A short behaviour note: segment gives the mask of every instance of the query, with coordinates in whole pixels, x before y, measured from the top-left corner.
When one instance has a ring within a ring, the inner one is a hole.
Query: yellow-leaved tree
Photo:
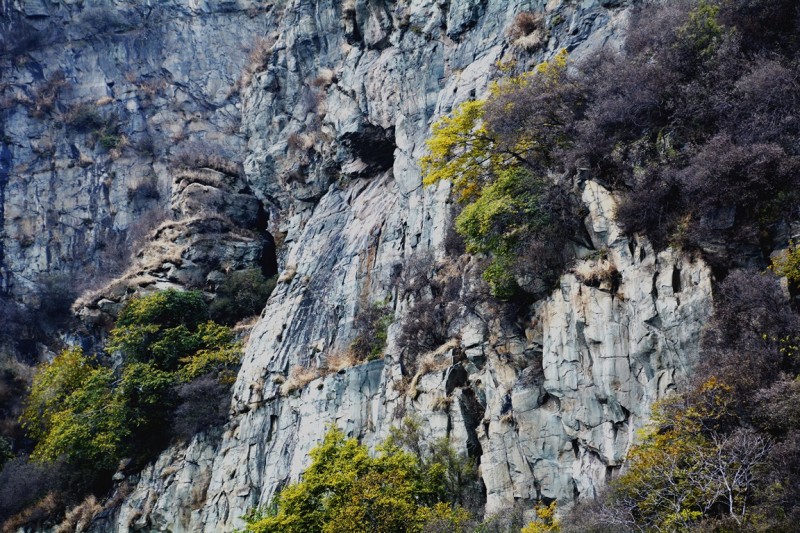
[[[576,232],[575,221],[581,219],[578,204],[564,185],[549,177],[559,150],[569,145],[568,129],[583,103],[582,88],[568,76],[568,55],[563,49],[553,59],[538,66],[534,71],[493,83],[486,99],[465,102],[433,125],[428,145],[429,153],[421,160],[425,185],[432,185],[443,180],[450,180],[459,201],[466,206],[455,222],[456,230],[465,238],[469,252],[487,254],[493,259],[483,274],[494,295],[503,298],[511,298],[521,290],[534,293],[546,288],[555,280],[563,267],[567,239]]]

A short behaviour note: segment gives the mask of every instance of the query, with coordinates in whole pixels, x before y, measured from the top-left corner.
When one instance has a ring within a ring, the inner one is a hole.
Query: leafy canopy
[[[456,231],[465,238],[469,253],[487,253],[492,258],[483,275],[496,297],[509,298],[519,291],[518,278],[540,278],[545,286],[563,261],[560,255],[571,230],[561,226],[562,217],[552,215],[562,207],[553,201],[556,184],[543,177],[555,151],[569,144],[563,128],[572,120],[581,100],[580,92],[567,76],[567,52],[561,50],[553,60],[540,65],[532,72],[493,83],[486,100],[464,102],[453,113],[434,124],[428,144],[429,154],[421,160],[425,184],[430,185],[442,180],[450,180],[459,199],[465,206],[455,222]]]
[[[175,386],[180,383],[188,383],[204,376],[214,375],[222,383],[229,384],[239,360],[241,348],[230,328],[207,320],[207,309],[200,292],[181,292],[169,290],[133,300],[122,310],[108,347],[123,354],[123,365],[116,371],[83,354],[79,348],[66,349],[52,361],[41,366],[35,376],[22,418],[23,425],[36,443],[32,458],[41,461],[54,461],[61,458],[95,472],[114,469],[122,457],[145,457],[164,445],[165,430],[177,403]]]
[[[79,348],[65,350],[50,363],[43,366],[35,376],[31,392],[22,417],[23,425],[37,442],[32,457],[37,460],[54,461],[63,456],[73,463],[94,464],[99,469],[113,468],[125,450],[125,444],[130,435],[124,399],[113,390],[114,374],[110,369],[102,367],[84,355]]]
[[[469,515],[463,508],[453,506],[440,500],[445,492],[445,467],[439,463],[423,469],[417,456],[401,448],[390,439],[378,451],[376,457],[370,457],[367,448],[353,439],[347,439],[339,429],[333,427],[325,437],[323,442],[311,451],[312,463],[300,482],[289,485],[276,498],[271,508],[253,512],[245,517],[247,533],[279,532],[284,533],[342,533],[356,531],[395,532],[420,532],[426,523],[446,524],[451,531],[462,532]]]
[[[559,121],[553,117],[537,116],[525,124],[515,119],[514,124],[498,125],[492,118],[498,116],[496,105],[500,103],[504,116],[527,111],[523,102],[515,101],[513,97],[522,92],[554,90],[565,80],[568,56],[566,50],[561,50],[552,61],[541,64],[533,72],[502,80],[493,84],[487,99],[464,102],[453,111],[452,115],[443,117],[432,126],[432,134],[427,143],[429,154],[423,157],[421,161],[425,185],[431,185],[443,180],[451,181],[462,202],[474,201],[482,195],[484,187],[492,183],[503,170],[520,166],[530,166],[533,160],[552,148],[548,129],[553,129]],[[491,116],[487,122],[487,111]]]

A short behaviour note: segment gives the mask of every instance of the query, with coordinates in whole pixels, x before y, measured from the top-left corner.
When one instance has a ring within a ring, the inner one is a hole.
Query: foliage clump
[[[170,290],[131,300],[123,309],[111,334],[108,348],[121,354],[124,363],[116,369],[104,365],[97,358],[86,355],[78,348],[66,349],[51,362],[41,367],[35,377],[22,420],[29,434],[36,442],[31,459],[51,462],[63,458],[70,464],[94,473],[113,470],[122,458],[146,459],[162,448],[169,433],[162,430],[169,425],[176,411],[199,419],[188,426],[204,428],[208,418],[196,413],[187,412],[187,407],[215,407],[213,399],[197,402],[197,388],[227,397],[226,392],[239,361],[240,347],[229,328],[207,320],[208,310],[201,293]],[[221,387],[208,387],[209,378],[219,383]],[[209,418],[219,418],[215,411]]]
[[[496,297],[508,299],[521,292],[537,294],[550,285],[563,267],[568,239],[576,235],[575,219],[580,220],[580,209],[565,183],[555,182],[548,177],[548,170],[556,152],[569,142],[562,130],[572,118],[572,108],[580,105],[579,87],[567,77],[567,54],[563,50],[551,61],[540,65],[534,72],[501,81],[492,86],[488,99],[463,103],[449,116],[434,124],[428,145],[429,153],[422,161],[425,183],[430,185],[442,180],[450,180],[464,208],[455,221],[456,231],[465,238],[468,252],[486,254],[493,258],[483,274]]]
[[[260,270],[254,268],[231,272],[218,286],[215,299],[211,304],[209,309],[211,317],[218,322],[228,325],[232,325],[242,319],[258,315],[263,309],[269,297],[276,285],[276,277],[266,278]]]
[[[323,442],[311,451],[312,465],[304,472],[302,480],[283,489],[267,509],[255,510],[244,517],[247,533],[266,533],[270,532],[293,533],[372,531],[399,532],[423,532],[427,524],[446,525],[448,531],[463,532],[471,515],[464,508],[446,500],[447,466],[438,462],[421,462],[419,455],[403,449],[396,439],[388,439],[378,450],[377,456],[371,457],[366,447],[347,437],[339,430],[333,427],[326,435]]]
[[[793,241],[789,241],[789,247],[781,254],[774,258],[770,268],[776,275],[784,277],[791,283],[796,290],[800,285],[800,247]]]
[[[388,328],[391,323],[393,316],[390,310],[385,305],[373,304],[368,305],[357,314],[354,321],[355,337],[351,344],[350,349],[358,360],[369,361],[381,358],[388,339]]]
[[[674,244],[701,251],[717,268],[746,264],[745,256],[760,257],[764,239],[775,235],[781,220],[794,220],[797,216],[800,123],[792,110],[800,91],[797,81],[797,3],[781,0],[754,3],[747,0],[705,1],[642,6],[634,9],[631,30],[621,54],[600,56],[581,66],[582,83],[588,87],[586,110],[573,127],[574,145],[565,159],[569,167],[584,169],[605,180],[624,194],[617,217],[627,231],[646,233],[659,247]]]

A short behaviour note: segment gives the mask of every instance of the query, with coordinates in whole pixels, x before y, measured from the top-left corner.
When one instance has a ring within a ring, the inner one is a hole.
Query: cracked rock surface
[[[129,282],[152,276],[152,287],[213,278],[200,256],[226,257],[234,262],[255,260],[260,243],[252,231],[266,215],[266,229],[278,242],[279,282],[250,338],[234,390],[230,419],[219,435],[202,435],[168,450],[136,477],[120,508],[95,524],[95,531],[232,531],[249,508],[267,503],[282,485],[298,478],[309,462],[308,453],[333,422],[372,447],[407,414],[420,416],[426,437],[448,436],[455,449],[478,458],[488,513],[499,512],[516,501],[550,497],[564,504],[593,496],[616,473],[653,402],[684,382],[698,356],[700,329],[711,311],[711,275],[705,264],[668,249],[657,254],[644,238],[624,236],[614,221],[615,198],[594,180],[575,184],[588,211],[585,223],[592,250],[584,250],[548,297],[534,304],[524,323],[499,311],[496,304],[471,297],[479,283],[479,259],[446,257],[444,247],[452,208],[448,184],[423,188],[419,164],[432,123],[463,101],[483,95],[501,67],[526,69],[566,47],[575,60],[600,47],[619,47],[627,11],[602,1],[478,0],[358,0],[346,11],[339,0],[288,0],[259,11],[260,2],[170,0],[154,8],[166,30],[160,41],[137,41],[129,28],[79,43],[101,68],[84,67],[87,81],[75,85],[74,61],[46,47],[30,55],[43,65],[62,65],[80,99],[104,97],[113,70],[113,104],[130,111],[125,132],[133,138],[145,128],[164,144],[200,139],[242,156],[242,182],[206,169],[185,179],[165,164],[166,150],[147,156],[88,152],[89,133],[74,142],[79,154],[70,168],[71,146],[60,140],[48,160],[33,148],[45,128],[20,104],[3,131],[13,139],[13,166],[3,166],[5,271],[32,274],[68,264],[73,250],[103,237],[74,227],[124,229],[136,218],[142,202],[161,203],[177,215],[137,257]],[[397,283],[423,261],[442,275],[457,280],[458,317],[447,330],[448,342],[427,356],[434,362],[411,376],[404,366],[400,324],[423,295],[409,295]],[[354,320],[370,302],[386,302],[393,317],[384,358],[317,377],[290,392],[282,388],[295,366],[316,368],[348,348],[355,334]],[[99,201],[92,224],[47,225],[28,203],[24,187],[48,190],[65,180],[61,201],[42,193],[36,199],[74,218]],[[73,3],[13,2],[39,27],[80,16]],[[541,12],[544,25],[525,48],[511,42],[507,31],[520,11]],[[155,174],[159,199],[127,194],[144,171]],[[588,284],[580,273],[601,260],[613,265],[613,277]],[[147,93],[150,71],[169,78],[147,101],[130,91],[137,81]],[[90,315],[119,302],[105,293],[86,304]],[[50,233],[17,238],[27,218]],[[123,57],[137,72],[127,78],[109,50]],[[22,85],[35,75],[22,68],[15,74]],[[225,124],[230,116],[241,117],[241,130]],[[133,3],[115,2],[143,18]]]

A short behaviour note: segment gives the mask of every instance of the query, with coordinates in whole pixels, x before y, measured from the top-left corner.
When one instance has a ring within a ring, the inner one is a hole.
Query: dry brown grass
[[[337,373],[342,370],[353,367],[361,363],[361,362],[352,350],[345,350],[343,351],[334,352],[326,356],[326,361],[327,359],[325,370],[329,373]]]
[[[280,275],[276,283],[288,283],[293,280],[297,273],[297,267],[294,265],[288,265],[284,271]]]
[[[535,49],[542,45],[545,39],[545,32],[543,26],[543,17],[540,13],[524,12],[520,12],[515,18],[508,30],[508,34],[516,47],[530,51]]]
[[[272,55],[273,48],[277,40],[276,36],[272,35],[268,37],[259,37],[254,40],[248,50],[248,62],[242,72],[239,79],[232,89],[233,92],[241,91],[250,85],[254,75],[264,69]]]
[[[452,358],[446,353],[459,345],[460,341],[457,339],[452,339],[435,350],[419,357],[416,363],[416,373],[407,387],[406,394],[410,397],[415,399],[418,394],[417,385],[421,377],[431,373],[444,370],[452,366],[453,362]]]
[[[417,375],[425,375],[437,371],[443,370],[452,365],[452,361],[450,357],[446,355],[448,351],[459,345],[459,339],[450,339],[449,341],[438,348],[434,351],[427,353],[420,357],[417,367]]]
[[[303,388],[312,381],[320,377],[321,373],[318,368],[306,367],[299,365],[295,365],[290,371],[289,375],[285,382],[282,384],[280,389],[281,395],[286,396],[292,392]]]
[[[356,0],[344,0],[342,3],[342,12],[344,16],[354,16],[356,11]]]
[[[62,505],[60,499],[54,492],[50,492],[44,497],[36,503],[28,507],[19,513],[11,517],[3,523],[3,533],[13,533],[29,524],[42,522],[53,516],[58,512]]]
[[[196,183],[224,190],[229,189],[229,182],[228,175],[211,169],[183,169],[177,171],[173,180],[177,185],[176,193],[181,193],[189,184]]]
[[[324,68],[319,71],[318,76],[313,80],[309,83],[314,87],[326,89],[336,81],[336,77],[335,73],[332,69]]]
[[[233,158],[219,145],[203,141],[184,142],[170,157],[170,164],[175,169],[181,170],[206,168],[240,178],[243,174],[242,164]]]
[[[433,403],[432,407],[433,411],[448,411],[454,402],[454,398],[451,396],[439,396]]]
[[[577,264],[573,269],[574,274],[582,283],[591,284],[596,284],[611,280],[618,272],[616,265],[607,258],[602,258],[598,259],[587,259]]]
[[[542,27],[543,17],[541,14],[527,11],[518,13],[507,31],[508,35],[513,39],[518,39],[529,35]]]
[[[53,73],[43,82],[34,89],[32,105],[29,111],[31,115],[37,118],[41,118],[48,114],[52,111],[62,89],[68,85],[63,71],[58,70]]]
[[[287,140],[287,146],[290,151],[307,151],[314,147],[318,137],[313,133],[292,133]]]
[[[79,533],[87,530],[93,519],[96,515],[102,512],[103,508],[99,503],[94,495],[89,495],[82,503],[75,507],[67,513],[63,521],[56,528],[55,533]]]

